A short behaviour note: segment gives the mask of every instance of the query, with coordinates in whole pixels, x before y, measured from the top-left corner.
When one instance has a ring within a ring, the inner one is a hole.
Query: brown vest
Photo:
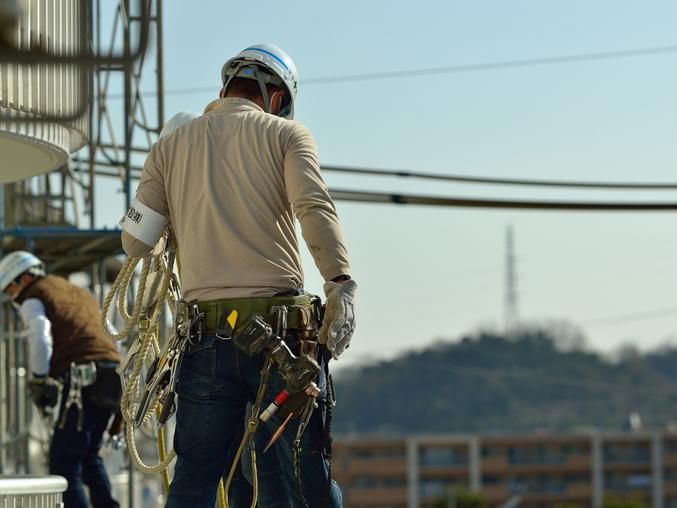
[[[72,362],[103,361],[120,362],[120,356],[112,342],[104,334],[100,324],[100,312],[97,302],[89,292],[70,283],[62,277],[49,275],[37,279],[24,289],[17,300],[20,303],[29,298],[38,298],[45,306],[47,317],[51,323],[51,330],[53,341],[53,350],[49,375],[57,378],[66,371]]]

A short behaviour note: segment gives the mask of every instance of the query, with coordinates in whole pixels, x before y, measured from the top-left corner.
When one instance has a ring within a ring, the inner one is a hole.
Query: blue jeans
[[[84,414],[82,430],[77,431],[77,419],[78,413],[74,405],[69,410],[63,428],[55,427],[49,453],[49,473],[65,477],[68,483],[67,489],[64,493],[63,498],[65,508],[85,508],[89,506],[83,487],[83,483],[88,487],[92,505],[96,508],[116,508],[120,505],[112,498],[110,482],[99,453],[103,439],[103,435],[111,415],[111,411],[99,408],[85,402],[83,410]],[[69,393],[66,385],[64,393]]]
[[[250,357],[239,351],[231,341],[224,341],[209,335],[184,355],[177,385],[178,402],[174,446],[178,457],[166,505],[167,508],[214,508],[217,485],[222,476],[227,476],[244,432],[247,404],[253,402],[258,390],[263,359],[261,355]],[[258,508],[282,508],[305,507],[304,499],[310,508],[340,508],[342,504],[341,491],[336,483],[328,480],[328,467],[322,445],[323,420],[320,411],[315,410],[301,441],[300,468],[300,481],[294,472],[293,443],[298,425],[298,419],[293,419],[276,444],[263,455],[263,448],[281,421],[276,415],[265,424],[260,425],[255,436],[259,485]],[[234,508],[248,508],[251,497],[247,476],[251,476],[251,466],[245,458],[243,468],[240,463],[229,494],[230,506]],[[266,407],[283,387],[282,378],[273,367],[269,376],[262,408]]]

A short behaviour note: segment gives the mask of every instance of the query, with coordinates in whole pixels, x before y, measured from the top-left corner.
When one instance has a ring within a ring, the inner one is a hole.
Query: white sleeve
[[[51,322],[47,317],[45,308],[42,302],[36,298],[28,298],[21,304],[20,313],[24,323],[27,327],[29,331],[29,345],[31,365],[31,369],[34,374],[41,375],[45,375],[49,373],[53,347],[51,331]]]

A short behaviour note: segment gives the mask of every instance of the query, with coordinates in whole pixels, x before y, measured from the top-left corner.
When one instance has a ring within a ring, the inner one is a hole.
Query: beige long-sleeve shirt
[[[348,257],[336,210],[321,176],[315,143],[309,131],[299,123],[268,114],[250,100],[226,97],[208,105],[204,115],[157,142],[152,148],[146,160],[135,199],[168,219],[174,229],[178,243],[183,294],[187,300],[200,300],[273,295],[277,292],[303,288],[303,274],[293,218],[298,218],[304,238],[322,276],[327,280],[350,273]],[[153,247],[124,231],[122,237],[123,247],[129,256],[146,256]]]

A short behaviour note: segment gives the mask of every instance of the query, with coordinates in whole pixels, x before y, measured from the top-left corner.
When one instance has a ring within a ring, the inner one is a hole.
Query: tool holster
[[[64,376],[64,387],[68,388],[64,402],[61,406],[57,425],[60,428],[64,428],[69,410],[74,405],[77,411],[77,430],[82,431],[84,420],[84,410],[82,388],[93,385],[96,380],[97,372],[95,362],[91,361],[84,363],[71,363],[70,367]]]
[[[294,320],[294,324],[301,327],[295,329],[296,337],[289,336],[291,340],[298,340],[301,345],[298,355],[294,354],[284,339],[288,337],[290,308],[286,305],[273,305],[268,314],[268,322],[261,314],[251,314],[244,324],[233,336],[233,342],[241,351],[250,356],[262,353],[270,355],[283,379],[285,389],[291,394],[301,392],[307,388],[320,372],[320,368],[312,353],[317,349],[302,344],[311,341],[305,338],[310,336],[316,326],[312,319],[312,314],[310,306],[302,306],[291,310],[299,316]]]

